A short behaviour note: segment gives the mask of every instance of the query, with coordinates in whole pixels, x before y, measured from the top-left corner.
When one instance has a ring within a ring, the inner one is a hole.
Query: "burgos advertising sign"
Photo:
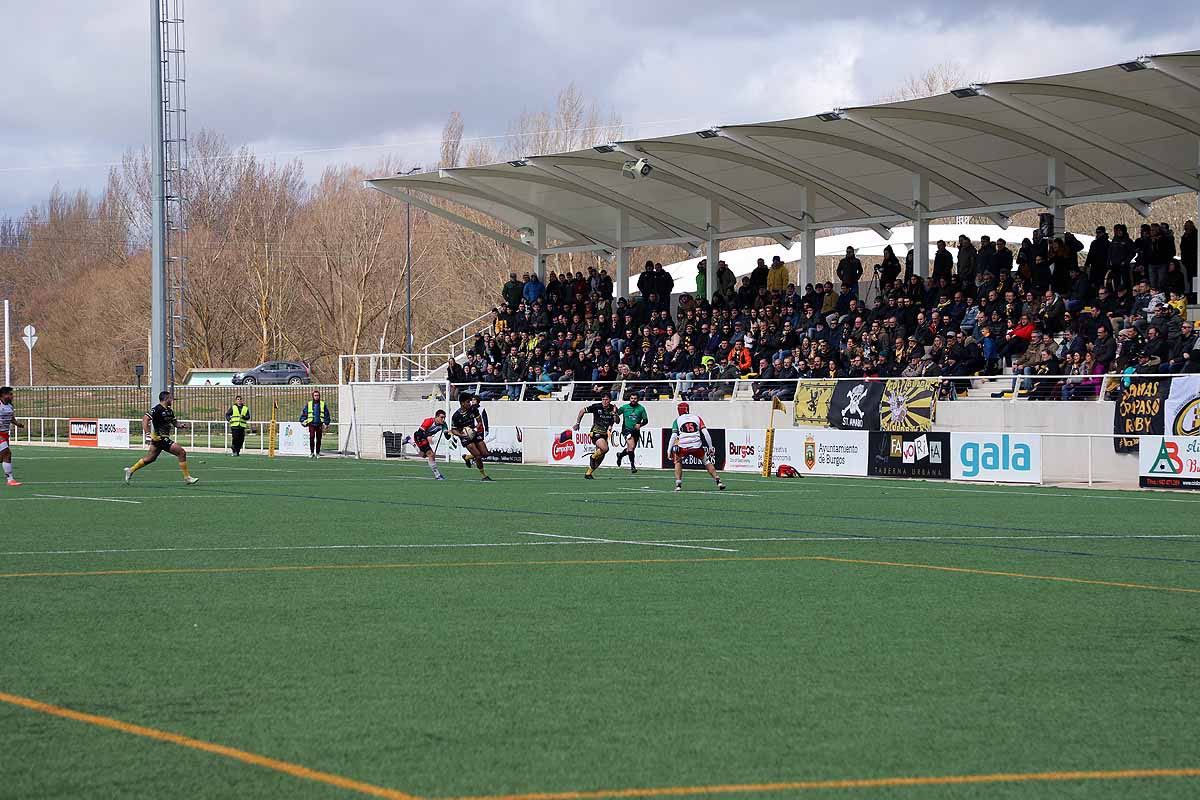
[[[955,480],[970,481],[1038,484],[1042,481],[1041,436],[1037,434],[1023,434],[951,433],[952,462],[951,478]]]

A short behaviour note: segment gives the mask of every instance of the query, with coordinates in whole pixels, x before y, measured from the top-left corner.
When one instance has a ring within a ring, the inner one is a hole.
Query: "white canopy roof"
[[[914,227],[908,226],[894,229],[891,239],[885,239],[874,231],[860,231],[817,238],[815,252],[817,256],[843,257],[847,247],[853,247],[858,257],[881,257],[886,246],[890,246],[902,264],[913,242]],[[989,236],[994,243],[998,239],[1004,239],[1015,256],[1022,240],[1032,236],[1034,228],[1014,226],[1005,229],[998,226],[965,224],[961,225],[929,225],[929,241],[931,245],[940,240],[947,241],[947,249],[957,261],[957,241],[959,235],[966,235],[974,242],[979,242],[981,236]],[[790,249],[778,244],[757,246],[722,252],[720,257],[739,280],[752,272],[760,257],[769,266],[776,255],[785,263],[793,263],[802,260],[802,243],[797,243]],[[697,265],[703,257],[695,257],[663,266],[674,278],[674,293],[693,293],[696,289]],[[636,294],[639,273],[630,276],[628,294]],[[1095,237],[1081,234],[1074,234],[1086,249]],[[936,249],[929,247],[929,256],[931,262]],[[870,279],[870,271],[863,277]]]
[[[982,84],[919,100],[838,110],[815,116],[760,123],[722,126],[687,134],[623,142],[574,152],[534,156],[506,163],[371,180],[367,184],[530,253],[596,250],[664,243],[697,244],[709,238],[710,223],[717,239],[770,234],[783,243],[805,228],[888,226],[914,219],[977,214],[1003,215],[1017,210],[1104,201],[1144,203],[1153,198],[1198,190],[1200,181],[1200,51],[1189,50],[1071,74]],[[426,199],[430,196],[469,206],[515,229],[527,229],[520,240],[473,223]],[[622,176],[623,162],[644,157],[654,171],[635,181]]]

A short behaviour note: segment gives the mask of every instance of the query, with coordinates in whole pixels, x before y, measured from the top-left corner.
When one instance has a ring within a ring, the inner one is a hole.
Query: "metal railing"
[[[343,385],[349,383],[379,383],[422,382],[432,380],[432,374],[443,368],[452,355],[448,353],[421,352],[413,354],[393,353],[353,354],[339,356],[339,383]]]
[[[802,385],[826,385],[839,382],[864,382],[908,381],[935,385],[939,389],[940,399],[953,401],[999,399],[1015,402],[1025,400],[1059,400],[1082,401],[1112,400],[1135,379],[1161,379],[1179,376],[1173,373],[1109,373],[1094,375],[1027,375],[1015,373],[990,376],[898,376],[855,378],[768,379],[753,376],[733,378],[695,377],[649,380],[631,378],[587,381],[511,381],[474,379],[449,383],[453,397],[464,390],[491,401],[566,400],[594,399],[606,392],[623,399],[636,390],[644,399],[772,400],[792,401]],[[991,394],[971,391],[989,387],[996,391]],[[698,396],[705,389],[710,393],[706,399]]]
[[[473,343],[475,336],[492,330],[491,311],[488,311],[461,326],[457,329],[428,343],[419,353],[424,354],[429,354],[441,351],[447,351],[451,357],[456,359],[465,354]]]
[[[20,415],[16,419],[23,424],[23,428],[13,428],[11,439],[14,444],[65,445],[69,442],[69,418],[53,417],[31,417]],[[231,443],[230,428],[224,420],[180,420],[187,428],[180,429],[174,439],[184,447],[211,450],[229,449]],[[267,453],[269,446],[268,426],[272,423],[268,421],[250,421],[250,427],[242,452]],[[141,418],[129,417],[129,449],[140,449],[146,447],[148,443],[141,427]],[[334,422],[325,434],[327,442],[336,442],[338,423]]]
[[[491,310],[425,345],[421,350],[411,353],[375,353],[342,355],[339,360],[339,383],[360,382],[375,382],[390,383],[408,381],[429,381],[452,359],[457,361],[465,357],[478,334],[492,331]]]
[[[301,409],[315,389],[322,391],[322,400],[329,405],[331,416],[337,416],[337,386],[317,385],[257,385],[247,386],[206,385],[198,386],[177,386],[174,391],[174,406],[181,417],[205,421],[223,422],[225,412],[238,394],[250,408],[252,417],[270,418],[272,402],[279,402],[279,419],[290,420],[298,418]],[[113,385],[109,386],[52,386],[18,387],[14,403],[19,414],[52,418],[139,418],[158,401],[151,399],[149,387]]]

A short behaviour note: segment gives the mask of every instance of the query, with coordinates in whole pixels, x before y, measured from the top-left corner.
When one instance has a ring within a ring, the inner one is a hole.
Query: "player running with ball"
[[[473,403],[473,396],[464,392],[459,398],[460,408],[453,413],[451,420],[451,433],[457,436],[464,449],[472,458],[467,460],[468,466],[473,461],[479,472],[483,481],[493,481],[485,472],[484,461],[489,453],[485,441],[485,429],[479,406]]]
[[[725,490],[726,486],[717,474],[714,463],[715,449],[708,431],[701,417],[690,413],[688,402],[680,402],[677,407],[679,415],[673,424],[668,450],[674,460],[675,492],[682,491],[682,478],[683,458],[690,456],[703,459],[706,470],[715,482],[718,490]]]
[[[637,474],[635,458],[636,454],[636,447],[641,443],[641,429],[648,424],[648,417],[644,406],[640,404],[638,392],[634,392],[630,394],[628,403],[619,407],[618,411],[622,420],[622,434],[625,444],[623,449],[617,453],[617,465],[620,466],[622,459],[628,457],[631,474]]]

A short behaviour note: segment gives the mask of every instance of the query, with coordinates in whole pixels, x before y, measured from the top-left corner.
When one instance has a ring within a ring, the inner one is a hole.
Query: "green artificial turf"
[[[727,478],[731,490],[717,494],[704,476],[690,473],[679,496],[667,472],[603,467],[593,483],[571,469],[495,466],[491,485],[458,463],[445,466],[450,481],[433,482],[424,464],[192,455],[196,487],[183,487],[174,459],[162,458],[124,487],[119,474],[136,454],[20,446],[14,457],[23,488],[0,488],[0,692],[239,749],[423,798],[923,776],[1200,768],[1200,594],[1107,584],[1200,589],[1199,496],[868,480]],[[356,791],[0,702],[0,797],[352,797]],[[1200,776],[1119,780],[746,791],[735,797],[1129,798],[1196,797]],[[864,561],[1013,573],[1001,575],[849,562]]]

